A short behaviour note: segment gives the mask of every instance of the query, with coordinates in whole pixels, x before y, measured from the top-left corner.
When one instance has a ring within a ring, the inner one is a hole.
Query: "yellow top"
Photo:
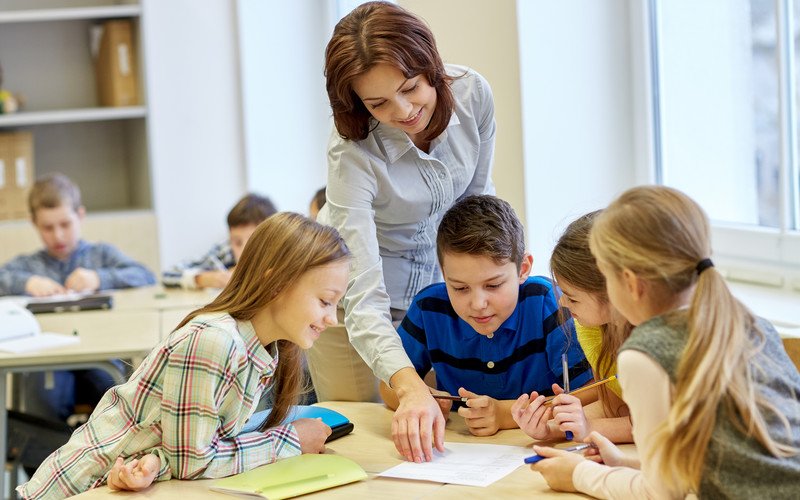
[[[608,376],[616,374],[617,368],[616,360],[612,365],[609,374],[599,374],[597,368],[601,348],[603,339],[600,327],[586,327],[574,321],[578,341],[584,353],[587,360],[591,366],[596,378],[599,380]],[[606,386],[619,397],[622,398],[622,391],[618,381],[614,380],[607,383]]]

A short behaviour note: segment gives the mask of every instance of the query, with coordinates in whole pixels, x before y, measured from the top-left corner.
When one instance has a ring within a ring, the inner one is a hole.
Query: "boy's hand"
[[[159,456],[152,454],[147,454],[138,459],[135,459],[125,464],[122,457],[118,457],[114,465],[107,478],[107,484],[112,491],[123,490],[138,491],[148,487],[154,480],[160,468],[161,462]]]
[[[467,427],[472,434],[478,436],[487,436],[495,434],[500,428],[498,412],[498,402],[493,398],[483,395],[479,395],[469,391],[462,387],[458,390],[459,396],[469,398],[466,403],[467,407],[462,407],[458,409],[458,414],[464,417]]]
[[[552,411],[554,420],[561,432],[572,431],[575,440],[582,441],[588,436],[591,431],[591,427],[584,413],[581,401],[577,397],[566,394],[558,394],[552,402],[553,409]]]
[[[544,406],[545,396],[540,395],[535,391],[529,395],[523,393],[511,407],[511,413],[512,417],[517,424],[526,434],[535,439],[542,440],[550,438],[551,434],[548,426],[548,422],[552,416],[552,406]]]
[[[70,290],[81,292],[87,291],[94,291],[98,289],[100,285],[100,281],[98,273],[95,271],[79,267],[70,274],[65,281],[65,287]]]
[[[439,406],[442,412],[442,414],[445,420],[449,419],[449,414],[451,410],[453,401],[441,399],[435,399]],[[450,394],[445,391],[441,391],[434,388],[429,388],[431,394],[436,395],[443,395],[450,396]]]
[[[224,288],[230,280],[232,273],[230,270],[216,270],[212,271],[207,271],[199,273],[195,277],[195,282],[199,288]]]
[[[48,296],[58,294],[66,293],[66,289],[59,283],[49,278],[43,276],[33,275],[26,281],[25,288],[25,292],[29,295],[36,297]]]
[[[322,422],[321,418],[302,418],[291,422],[298,434],[301,446],[301,452],[305,454],[308,453],[323,453],[325,450],[325,441],[332,431],[330,427]]]

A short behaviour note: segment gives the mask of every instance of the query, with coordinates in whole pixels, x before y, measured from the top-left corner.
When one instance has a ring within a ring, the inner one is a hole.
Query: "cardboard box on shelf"
[[[131,20],[119,19],[106,21],[93,27],[93,50],[95,54],[95,69],[97,85],[98,101],[101,106],[133,106],[139,104],[136,65],[136,55],[133,42],[133,29]]]
[[[33,135],[29,132],[0,132],[0,219],[23,219],[28,218],[28,195],[35,180],[33,160]]]

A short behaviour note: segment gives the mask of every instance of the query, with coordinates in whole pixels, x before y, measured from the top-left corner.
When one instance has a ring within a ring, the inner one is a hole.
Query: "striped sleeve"
[[[299,455],[301,451],[298,435],[293,425],[277,426],[266,431],[233,435],[247,384],[248,362],[246,348],[221,331],[208,328],[196,335],[190,335],[176,345],[168,357],[164,377],[162,408],[162,448],[159,453],[163,464],[168,463],[173,477],[181,479],[214,478],[229,476],[283,458]]]

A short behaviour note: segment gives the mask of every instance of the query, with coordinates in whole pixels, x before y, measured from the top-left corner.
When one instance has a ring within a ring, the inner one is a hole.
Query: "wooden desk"
[[[112,310],[158,310],[183,309],[192,310],[211,302],[219,292],[219,290],[186,290],[175,288],[165,288],[159,284],[154,286],[116,290],[112,292],[114,301]]]
[[[307,495],[301,498],[366,499],[449,498],[461,500],[467,498],[511,498],[515,497],[554,498],[586,498],[582,495],[559,493],[550,490],[542,476],[525,465],[499,481],[485,488],[376,477],[376,474],[402,462],[390,437],[392,412],[379,403],[327,402],[319,405],[339,411],[348,417],[355,425],[355,432],[328,444],[326,453],[335,453],[353,459],[366,470],[369,476],[367,480]],[[74,498],[89,499],[141,499],[206,498],[213,499],[234,498],[229,495],[213,492],[208,489],[215,480],[178,481],[172,480],[156,484],[141,492],[112,493],[105,487],[93,489]],[[461,417],[453,415],[447,425],[446,442],[461,442],[531,446],[534,441],[519,430],[502,431],[492,437],[478,438],[469,434]],[[633,445],[625,445],[627,451],[632,452]]]

